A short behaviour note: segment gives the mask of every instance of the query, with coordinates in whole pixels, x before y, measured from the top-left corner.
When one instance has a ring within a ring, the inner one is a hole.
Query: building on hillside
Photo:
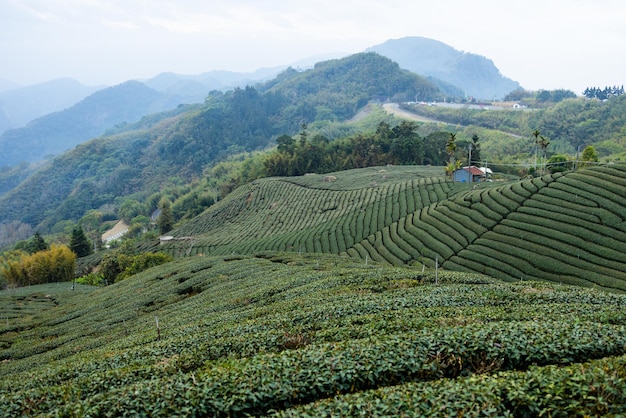
[[[491,172],[490,168],[484,171],[477,167],[473,166],[468,167],[466,166],[454,171],[453,174],[453,181],[462,182],[476,182],[483,181],[487,178],[487,173]]]
[[[483,173],[483,180],[487,180],[490,181],[491,176],[493,173],[493,172],[490,168],[486,167],[479,167],[479,171],[480,169]]]
[[[109,230],[102,234],[101,239],[107,248],[111,242],[120,238],[126,234],[129,230],[129,226],[125,224],[124,220],[120,220],[113,228]]]

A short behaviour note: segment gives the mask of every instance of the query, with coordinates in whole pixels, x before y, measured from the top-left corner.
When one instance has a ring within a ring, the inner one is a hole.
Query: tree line
[[[449,136],[448,132],[437,132],[421,137],[417,132],[417,126],[414,122],[403,121],[394,128],[385,122],[380,123],[374,133],[360,133],[350,137],[331,141],[319,133],[310,139],[305,123],[297,136],[282,135],[276,139],[277,149],[265,158],[262,176],[295,176],[310,173],[322,173],[389,164],[396,165],[445,165],[446,161],[445,147]]]
[[[587,98],[592,99],[606,100],[611,97],[620,96],[624,94],[624,89],[623,85],[620,87],[617,86],[609,87],[608,86],[603,89],[596,87],[588,87],[583,91],[583,95]]]

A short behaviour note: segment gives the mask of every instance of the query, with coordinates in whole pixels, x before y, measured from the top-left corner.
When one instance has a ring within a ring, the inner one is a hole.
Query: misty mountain
[[[185,103],[201,103],[207,97],[208,93],[215,90],[222,91],[227,91],[239,87],[244,87],[248,85],[252,85],[270,80],[287,67],[277,67],[273,68],[262,68],[250,73],[235,72],[215,70],[195,75],[185,75],[168,72],[160,74],[143,82],[152,89],[171,95],[177,95],[184,97]]]
[[[24,162],[32,162],[41,160],[52,155],[56,155],[94,137],[101,135],[109,128],[117,124],[135,122],[145,115],[173,108],[180,102],[180,98],[158,92],[137,81],[131,81],[97,91],[66,110],[52,113],[34,120],[24,127],[10,130],[0,136],[0,166],[11,166]]]
[[[67,78],[62,78],[24,87],[0,89],[0,134],[10,129],[22,127],[32,120],[48,114],[68,108],[101,88],[94,86],[86,86],[73,79]]]
[[[466,95],[481,99],[501,99],[513,90],[520,88],[519,83],[503,76],[491,60],[479,55],[459,51],[439,41],[421,37],[406,37],[401,39],[389,40],[379,45],[368,48],[367,50],[379,53],[395,61],[403,68],[425,76],[433,77],[456,86],[463,90]]]
[[[252,72],[239,72],[220,70],[215,70],[193,75],[187,75],[168,72],[161,73],[152,78],[141,81],[149,87],[161,92],[173,95],[179,95],[185,98],[185,103],[202,103],[210,92],[215,90],[223,92],[248,86],[252,86],[269,81],[289,67],[300,70],[309,69],[319,62],[346,56],[351,54],[326,54],[314,56],[300,60],[288,65],[265,68],[260,68]]]

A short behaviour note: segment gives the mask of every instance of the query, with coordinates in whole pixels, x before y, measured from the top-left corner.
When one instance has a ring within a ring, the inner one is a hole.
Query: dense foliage
[[[507,102],[513,101],[518,102],[527,106],[538,107],[545,107],[562,101],[566,99],[572,99],[577,97],[576,93],[570,90],[559,89],[553,90],[546,90],[530,91],[523,89],[516,89],[505,96],[503,100]]]
[[[488,154],[491,161],[502,162],[507,155],[514,156],[516,162],[528,161],[534,150],[533,131],[538,130],[551,141],[548,157],[555,153],[560,153],[575,156],[578,151],[592,144],[601,158],[609,157],[614,160],[624,160],[626,153],[626,135],[624,129],[626,122],[626,95],[618,95],[607,101],[591,100],[584,98],[569,99],[561,101],[555,105],[544,109],[522,110],[514,110],[456,108],[417,106],[411,107],[416,113],[449,123],[467,126],[472,125],[504,131],[521,137],[508,136],[505,144],[491,142],[491,135],[480,134],[484,141],[483,151]]]
[[[522,416],[551,415],[618,415],[626,412],[624,393],[626,340],[625,296],[589,289],[535,282],[503,283],[481,275],[378,266],[327,255],[260,253],[255,256],[197,257],[170,262],[95,292],[79,286],[70,292],[67,285],[25,289],[0,295],[0,335],[0,413],[4,416],[247,416],[251,415],[308,416],[343,415],[397,416],[403,414]]]
[[[75,227],[72,231],[69,247],[71,251],[75,253],[79,257],[83,257],[88,255],[92,253],[93,249],[91,244],[88,240],[82,228],[80,227]]]
[[[590,99],[606,100],[612,97],[619,96],[624,94],[624,89],[623,85],[620,87],[617,86],[609,87],[608,86],[603,89],[596,87],[589,87],[584,90],[583,93],[584,96]]]
[[[393,127],[384,122],[380,123],[375,132],[358,134],[344,139],[331,141],[319,134],[309,140],[305,128],[296,139],[287,135],[277,138],[277,150],[265,158],[263,176],[297,176],[309,173],[325,173],[367,167],[387,165],[422,165],[426,163],[436,165],[443,165],[442,152],[447,134],[433,133],[424,138],[420,137],[417,132],[417,124],[405,120]]]
[[[28,286],[37,284],[69,281],[74,278],[76,266],[76,255],[66,246],[53,244],[49,249],[38,251],[32,254],[21,252],[11,252],[0,257],[0,285],[13,287]]]
[[[401,69],[398,64],[376,53],[361,53],[344,58],[317,63],[313,69],[301,72],[290,69],[265,86],[269,92],[276,92],[285,97],[290,98],[290,104],[283,111],[283,131],[292,132],[302,123],[307,123],[317,120],[345,120],[351,118],[370,101],[382,101],[433,100],[439,93],[435,85],[425,78]]]

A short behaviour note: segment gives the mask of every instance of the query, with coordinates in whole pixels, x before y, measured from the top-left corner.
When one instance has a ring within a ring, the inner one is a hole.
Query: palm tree
[[[539,144],[539,140],[538,138],[540,135],[540,131],[538,130],[531,132],[535,139],[534,143],[535,145],[535,150],[534,169],[534,170],[536,174],[537,166],[537,153]]]
[[[550,143],[550,141],[546,138],[542,136],[540,136],[539,143],[538,143],[542,150],[542,159],[543,163],[542,170],[542,175],[545,174],[545,166],[547,154],[547,148]]]

